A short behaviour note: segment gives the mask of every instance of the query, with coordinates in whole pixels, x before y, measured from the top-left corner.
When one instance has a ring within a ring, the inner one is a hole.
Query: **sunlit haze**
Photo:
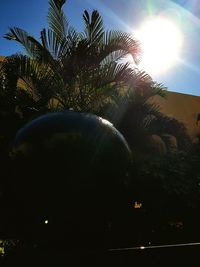
[[[141,26],[136,33],[137,38],[140,40],[142,49],[142,57],[140,65],[140,68],[145,70],[147,72],[152,75],[162,73],[168,70],[177,64],[180,56],[183,43],[183,37],[181,32],[177,25],[168,19],[163,17],[155,17],[150,20],[145,21]]]

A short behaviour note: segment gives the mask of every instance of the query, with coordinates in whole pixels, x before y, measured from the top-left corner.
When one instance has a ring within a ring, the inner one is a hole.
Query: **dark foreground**
[[[1,259],[0,266],[10,267],[11,266],[59,266],[104,266],[115,267],[151,266],[157,266],[161,267],[170,266],[198,266],[199,262],[200,249],[200,245],[191,245],[187,246],[180,246],[161,248],[151,248],[127,250],[115,251],[111,251],[100,249],[88,249],[84,248],[70,249],[71,248],[58,250],[53,248],[43,249],[35,247],[36,248],[30,249],[26,248],[16,251],[8,256]]]
[[[123,251],[119,252],[120,251],[110,253],[107,258],[109,264],[105,266],[128,266],[126,267],[133,266],[157,266],[161,267],[182,266],[197,266],[199,262],[200,246],[189,246],[187,247],[175,247],[148,249]]]

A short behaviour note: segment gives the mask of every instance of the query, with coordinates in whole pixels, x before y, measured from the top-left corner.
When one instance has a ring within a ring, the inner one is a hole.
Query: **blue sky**
[[[165,85],[169,90],[189,94],[200,95],[200,8],[200,4],[199,0],[178,0],[174,1],[166,0],[68,0],[64,7],[65,12],[70,21],[78,30],[82,30],[82,14],[85,8],[90,11],[97,8],[104,20],[105,28],[110,29],[119,29],[128,32],[133,32],[150,16],[155,16],[164,12],[173,16],[178,22],[184,38],[183,49],[180,62],[166,72],[153,76],[153,79]],[[0,11],[1,11],[0,22],[0,55],[10,55],[17,52],[23,51],[21,47],[14,42],[4,39],[3,35],[7,32],[9,27],[17,26],[26,30],[31,35],[38,38],[41,29],[47,26],[46,19],[48,8],[48,0],[40,0],[28,1],[23,0],[15,1],[1,0]]]

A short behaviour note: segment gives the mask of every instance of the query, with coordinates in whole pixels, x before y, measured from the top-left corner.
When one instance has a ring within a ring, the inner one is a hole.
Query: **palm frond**
[[[22,86],[21,89],[27,91],[32,97],[36,99],[41,99],[43,97],[44,101],[48,101],[57,92],[61,89],[61,82],[62,82],[57,72],[56,72],[51,68],[51,64],[48,65],[46,64],[41,63],[41,61],[33,60],[26,56],[18,54],[12,56],[7,60],[13,61],[15,65],[15,72],[20,81],[22,82],[17,84],[19,88],[21,83]]]
[[[119,63],[121,60],[121,63],[124,58],[124,61],[127,54],[125,51],[121,50],[116,50],[118,51],[114,51],[108,54],[100,63],[103,67],[103,65],[107,65],[113,62]]]
[[[56,34],[55,33],[55,32],[50,29],[48,29],[47,33],[45,29],[41,32],[41,39],[44,47],[49,51],[53,58],[57,61],[61,61],[72,53],[74,47],[75,47],[79,40],[79,36],[77,32],[72,28],[70,27],[68,31],[68,34],[65,39],[62,40],[62,41],[58,39]]]
[[[53,0],[53,1],[59,10],[60,9],[61,9],[64,4],[66,3],[66,0]]]
[[[27,54],[31,57],[38,57],[38,56],[40,53],[40,49],[41,47],[39,43],[25,31],[24,30],[17,27],[12,27],[14,28],[10,28],[10,31],[4,35],[4,39],[5,38],[9,40],[14,40],[21,44],[25,50]]]
[[[164,98],[166,97],[167,87],[162,84],[163,83],[158,83],[154,81],[152,85],[152,92],[154,95],[158,95]]]
[[[85,36],[89,43],[90,44],[98,43],[102,38],[104,34],[103,20],[98,11],[96,10],[93,11],[91,17],[90,16],[87,10],[85,10],[83,16],[84,21],[85,25]]]
[[[54,32],[52,30],[48,29],[47,33],[45,28],[41,32],[41,38],[42,44],[46,51],[48,51],[53,58],[53,59],[57,59],[59,51],[60,43]]]
[[[132,72],[131,68],[130,68],[128,63],[124,64],[122,63],[120,64],[114,61],[115,62],[110,62],[110,64],[106,65],[103,66],[101,70],[104,77],[105,78],[101,80],[105,82],[103,83],[115,83],[126,82],[127,78],[131,73]]]
[[[49,7],[47,19],[51,30],[54,31],[59,41],[65,39],[69,25],[68,21],[62,9],[62,7],[65,2],[64,0],[49,0]]]
[[[166,87],[165,87],[161,84],[154,82],[150,76],[145,72],[144,71],[140,71],[135,68],[136,69],[132,69],[132,71],[127,79],[127,83],[129,84],[131,89],[131,93],[135,95],[134,96],[133,98],[137,98],[137,102],[140,98],[140,101],[145,102],[152,97],[156,95],[158,95],[162,97],[165,97],[166,91]]]
[[[141,52],[140,44],[138,40],[132,36],[130,34],[119,31],[106,31],[104,35],[104,40],[99,49],[99,58],[102,60],[106,57],[111,53],[115,51],[121,51],[123,57],[128,54],[132,55],[134,61],[138,64]]]

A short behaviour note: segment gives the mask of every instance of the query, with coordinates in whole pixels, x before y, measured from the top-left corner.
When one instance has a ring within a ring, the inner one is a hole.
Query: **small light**
[[[135,209],[140,209],[142,207],[142,203],[135,201],[134,206]]]
[[[146,248],[143,246],[141,246],[140,249],[144,250]]]
[[[45,220],[45,224],[48,224],[48,220]]]

